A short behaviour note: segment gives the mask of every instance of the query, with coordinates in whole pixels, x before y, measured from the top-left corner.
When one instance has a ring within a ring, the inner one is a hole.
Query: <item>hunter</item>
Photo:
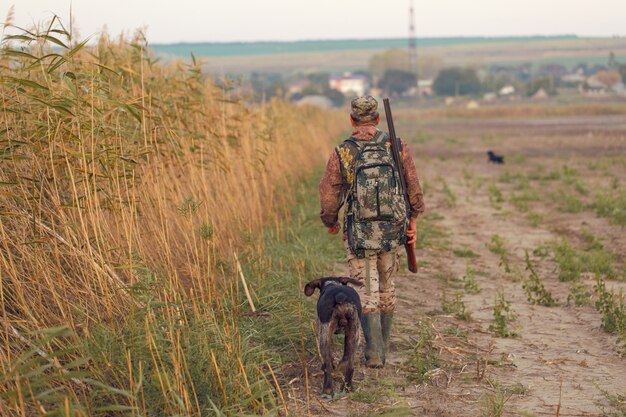
[[[388,135],[377,128],[380,120],[377,101],[371,96],[355,98],[351,103],[350,121],[353,127],[352,136],[334,149],[330,156],[319,187],[321,211],[321,219],[330,234],[337,234],[341,228],[338,219],[340,209],[345,204],[343,234],[350,276],[364,283],[358,290],[363,309],[362,326],[365,339],[365,360],[368,367],[379,368],[384,366],[390,339],[391,328],[396,301],[393,274],[398,270],[400,253],[399,248],[406,243],[413,244],[416,239],[416,219],[424,210],[423,194],[413,159],[406,143],[400,139],[400,152],[408,197],[408,214],[406,201],[403,196],[398,199],[397,183],[393,169],[384,163],[388,158],[390,143]],[[374,177],[359,178],[367,172],[358,165],[376,167]],[[389,220],[400,212],[403,217],[400,221],[401,227],[397,227]],[[356,211],[365,212],[365,219],[370,212],[369,221],[357,219]],[[366,163],[368,157],[379,158],[380,164],[370,161]],[[364,148],[374,152],[361,152]]]

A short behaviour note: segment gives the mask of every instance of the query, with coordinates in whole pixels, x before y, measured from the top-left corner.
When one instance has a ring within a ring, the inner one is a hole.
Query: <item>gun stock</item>
[[[389,98],[384,98],[383,101],[389,133],[393,158],[398,169],[399,176],[400,180],[401,190],[403,194],[407,208],[407,214],[409,211],[409,199],[404,175],[403,162],[402,162],[399,150],[399,141],[396,135],[391,110]],[[410,272],[415,273],[418,271],[415,250],[415,245],[406,243],[405,246],[407,256],[408,268]]]

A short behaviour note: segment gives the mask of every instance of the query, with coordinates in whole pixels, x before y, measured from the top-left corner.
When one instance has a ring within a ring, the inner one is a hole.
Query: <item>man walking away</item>
[[[329,158],[320,186],[321,219],[331,235],[339,232],[338,214],[341,207],[346,204],[343,229],[344,242],[351,277],[362,281],[365,285],[358,290],[363,306],[362,326],[365,339],[365,358],[367,367],[379,368],[384,366],[388,348],[396,299],[393,275],[398,269],[400,252],[399,248],[405,243],[414,243],[416,239],[416,217],[424,211],[423,194],[412,156],[405,142],[400,140],[400,150],[409,201],[409,218],[407,226],[406,205],[395,175],[400,175],[392,161],[388,135],[377,128],[380,120],[377,101],[371,96],[355,98],[351,103],[350,121],[354,129],[351,137],[335,148]]]

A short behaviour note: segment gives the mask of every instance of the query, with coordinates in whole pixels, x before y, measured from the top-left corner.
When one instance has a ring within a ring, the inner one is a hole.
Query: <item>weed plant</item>
[[[569,213],[578,213],[582,212],[585,208],[584,204],[574,193],[561,191],[558,195],[555,196],[559,204],[559,209],[564,212]]]
[[[453,250],[453,254],[458,257],[465,258],[476,258],[479,256],[469,248],[465,248],[463,249],[455,249]]]
[[[622,290],[617,294],[613,291],[608,291],[602,278],[596,274],[596,283],[594,287],[595,292],[598,298],[595,304],[596,310],[601,314],[602,326],[604,330],[617,336],[617,341],[621,355],[626,355],[626,306]]]
[[[525,254],[526,271],[528,271],[529,275],[527,279],[522,286],[527,295],[528,303],[535,305],[540,305],[548,307],[557,305],[558,303],[552,296],[551,292],[546,289],[541,279],[536,272],[529,257],[528,250]]]
[[[512,395],[500,387],[497,387],[494,392],[487,393],[482,396],[480,400],[483,409],[482,416],[485,417],[501,417],[504,413],[505,409],[505,405]]]
[[[609,279],[615,279],[619,277],[614,267],[615,259],[614,255],[606,251],[599,242],[588,244],[589,250],[585,251],[580,251],[574,248],[567,240],[564,239],[553,245],[553,249],[556,263],[559,267],[559,279],[565,282],[578,281],[582,272],[591,272],[605,277]]]
[[[511,273],[512,271],[509,260],[505,242],[504,238],[496,234],[491,236],[490,244],[488,244],[488,249],[493,253],[499,256],[500,260],[499,266],[503,268],[506,273]]]
[[[579,306],[587,305],[591,304],[591,293],[587,287],[583,282],[579,281],[570,282],[569,289],[569,293],[567,299],[568,304],[572,304]]]
[[[437,350],[434,345],[434,336],[432,327],[432,323],[430,319],[424,318],[417,321],[417,328],[415,332],[415,338],[409,341],[410,346],[409,355],[404,364],[405,369],[409,372],[408,379],[420,383],[428,383],[428,372],[441,366],[440,362],[437,355]]]
[[[460,292],[456,292],[453,298],[449,300],[445,291],[442,294],[442,311],[448,314],[452,314],[458,319],[467,321],[471,320],[471,312],[467,308],[464,303],[462,299],[462,295]]]
[[[622,190],[617,190],[609,188],[596,194],[595,199],[592,206],[598,216],[610,219],[612,223],[622,226],[626,226],[626,191]]]
[[[505,338],[510,337],[514,337],[518,335],[517,330],[509,328],[510,322],[515,320],[515,315],[510,306],[510,302],[505,299],[504,293],[504,289],[498,289],[495,299],[494,308],[493,307],[494,322],[489,326],[489,330],[496,336]]]
[[[466,271],[463,277],[463,287],[466,293],[471,294],[477,294],[481,292],[481,289],[475,277],[475,274],[468,263],[466,266]]]

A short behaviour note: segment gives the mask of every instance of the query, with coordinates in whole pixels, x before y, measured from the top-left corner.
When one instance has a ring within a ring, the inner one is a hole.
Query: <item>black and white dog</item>
[[[363,283],[355,279],[344,277],[329,277],[310,281],[304,288],[305,296],[311,296],[317,288],[321,291],[317,304],[318,327],[319,337],[319,348],[323,361],[322,368],[324,372],[323,395],[332,396],[334,392],[332,372],[334,367],[332,356],[332,338],[335,333],[344,333],[344,352],[338,367],[344,374],[344,384],[343,388],[352,389],[352,380],[356,350],[358,346],[360,325],[362,314],[360,298],[357,292],[346,284],[363,287]]]

